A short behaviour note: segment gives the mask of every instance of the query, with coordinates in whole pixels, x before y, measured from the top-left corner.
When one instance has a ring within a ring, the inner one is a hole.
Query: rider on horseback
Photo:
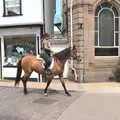
[[[45,61],[45,69],[47,70],[50,65],[52,61],[51,56],[51,51],[52,53],[50,43],[49,38],[50,40],[50,35],[47,33],[46,33],[42,36],[41,41],[41,56]]]

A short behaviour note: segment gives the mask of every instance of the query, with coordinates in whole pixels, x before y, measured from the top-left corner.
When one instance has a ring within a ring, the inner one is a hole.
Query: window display
[[[22,37],[18,39],[14,38],[6,38],[5,41],[5,55],[4,66],[16,66],[19,59],[23,56],[30,54],[35,54],[35,39],[32,38],[34,37],[29,37],[31,38],[27,37],[27,38],[22,36]]]

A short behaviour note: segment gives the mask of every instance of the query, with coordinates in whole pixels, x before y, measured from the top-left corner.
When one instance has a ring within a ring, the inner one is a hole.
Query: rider
[[[51,51],[52,53],[51,48],[50,42],[49,38],[50,40],[50,35],[47,33],[45,33],[41,38],[41,56],[45,61],[45,69],[47,70],[51,63],[52,62],[51,57]]]

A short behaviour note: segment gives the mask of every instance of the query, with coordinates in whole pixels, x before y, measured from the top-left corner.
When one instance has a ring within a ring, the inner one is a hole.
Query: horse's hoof
[[[14,87],[18,87],[19,85],[20,84],[16,83],[15,82]]]
[[[44,93],[44,96],[48,96],[48,94],[46,93]]]
[[[24,95],[27,95],[28,93],[29,92],[24,92]]]
[[[69,93],[67,93],[67,96],[71,96],[71,94]]]

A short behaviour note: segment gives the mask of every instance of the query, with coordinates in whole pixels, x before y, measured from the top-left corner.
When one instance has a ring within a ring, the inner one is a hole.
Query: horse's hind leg
[[[30,75],[24,75],[22,79],[24,90],[24,91],[25,96],[28,92],[27,91],[27,81]]]
[[[62,79],[62,75],[60,73],[59,77],[62,85],[64,89],[66,95],[67,94],[69,96],[71,96],[71,94],[67,91],[64,80]]]
[[[29,92],[27,92],[26,81],[24,80],[22,80],[24,88],[24,93],[25,95]]]
[[[51,77],[47,79],[47,84],[44,90],[44,94],[47,95],[47,90],[53,78],[53,76],[51,79]]]

